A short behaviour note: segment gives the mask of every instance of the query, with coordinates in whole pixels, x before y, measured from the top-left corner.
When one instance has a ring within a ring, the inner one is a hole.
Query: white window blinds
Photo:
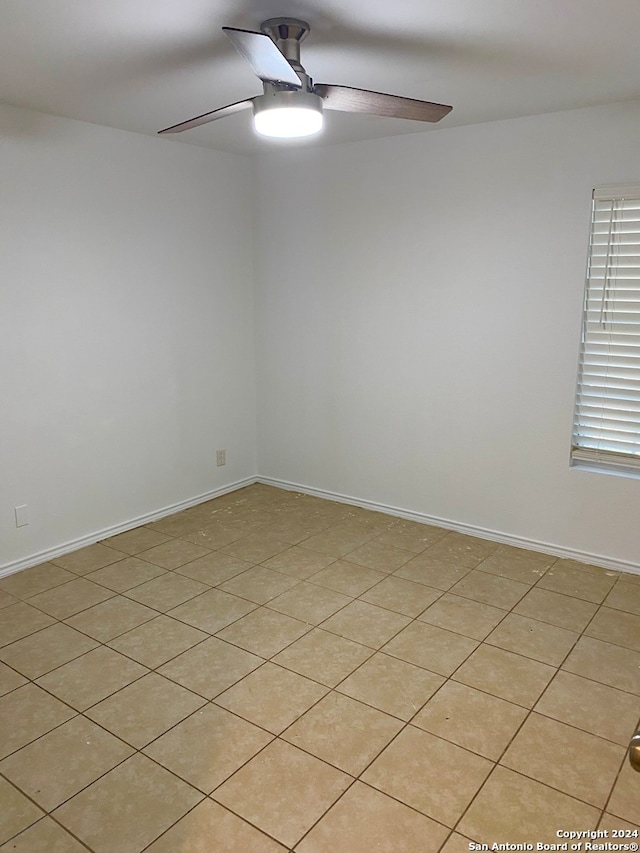
[[[640,471],[640,186],[596,189],[593,194],[592,216],[577,393],[573,434],[572,461],[603,468]]]

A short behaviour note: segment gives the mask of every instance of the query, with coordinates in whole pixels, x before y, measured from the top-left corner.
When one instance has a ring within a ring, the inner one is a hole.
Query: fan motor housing
[[[281,107],[300,107],[314,110],[322,114],[323,108],[323,102],[321,97],[313,92],[301,90],[284,90],[265,86],[265,90],[264,94],[253,99],[254,115],[265,110]]]

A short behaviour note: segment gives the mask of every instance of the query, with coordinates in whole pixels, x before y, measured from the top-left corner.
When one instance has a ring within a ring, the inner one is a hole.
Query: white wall
[[[47,551],[256,474],[250,171],[245,158],[4,107],[0,108],[0,567],[27,563]],[[27,503],[32,523],[16,530],[13,507]],[[227,467],[216,468],[215,449],[227,450]]]
[[[640,566],[640,480],[568,469],[568,460],[592,186],[640,180],[640,106],[629,104],[426,133],[325,149],[292,149],[262,158],[255,198],[257,297],[258,469],[263,476],[388,505],[521,539]]]
[[[568,461],[591,187],[639,179],[640,108],[632,103],[323,149],[292,148],[250,164],[245,158],[8,108],[0,108],[0,568],[36,562],[39,555],[252,476],[256,473],[255,362],[258,370],[259,472],[267,477],[367,500],[487,531],[631,564],[640,565],[640,481],[568,469]],[[257,360],[253,353],[252,231],[257,295]],[[16,530],[12,508],[27,503],[32,523]],[[215,449],[226,447],[228,465],[215,468]]]

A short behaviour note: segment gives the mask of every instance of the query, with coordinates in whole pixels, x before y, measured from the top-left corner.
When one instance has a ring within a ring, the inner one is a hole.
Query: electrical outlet
[[[28,505],[21,505],[14,508],[16,528],[29,525],[28,509]]]
[[[216,451],[216,463],[218,467],[225,466],[226,464],[226,450],[222,449]]]

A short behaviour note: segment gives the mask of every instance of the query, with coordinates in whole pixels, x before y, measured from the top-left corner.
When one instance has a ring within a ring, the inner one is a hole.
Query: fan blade
[[[177,133],[200,126],[243,110],[249,107],[253,104],[253,98],[228,105],[206,113],[191,119],[158,131],[160,135],[173,133]]]
[[[328,109],[419,121],[436,122],[440,120],[452,110],[451,106],[444,105],[361,89],[327,84],[316,84],[313,89],[323,100],[323,106]]]
[[[297,88],[302,86],[301,80],[275,43],[267,34],[227,27],[222,27],[223,31],[231,40],[235,48],[251,66],[254,72],[262,81],[286,83]]]

